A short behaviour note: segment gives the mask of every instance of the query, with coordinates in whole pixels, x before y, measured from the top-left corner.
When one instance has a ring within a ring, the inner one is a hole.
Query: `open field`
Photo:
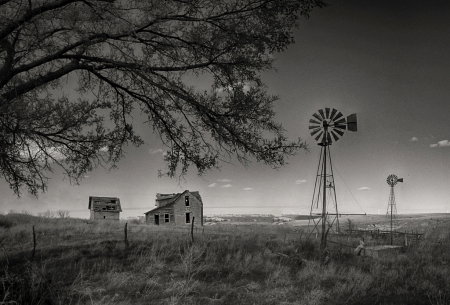
[[[326,254],[318,248],[320,240],[309,234],[303,224],[304,220],[294,220],[280,225],[267,222],[239,224],[228,222],[194,228],[192,236],[189,227],[173,227],[169,228],[127,223],[127,240],[125,240],[124,222],[99,223],[80,219],[51,219],[18,214],[0,216],[0,299],[3,304],[446,304],[450,303],[450,217],[444,214],[426,215],[405,215],[398,218],[403,229],[424,232],[423,239],[402,248],[401,252],[377,259],[355,255],[354,250],[360,237],[330,238],[334,243]],[[386,220],[377,216],[352,216],[351,222],[359,228],[382,224]],[[348,225],[347,217],[341,217],[342,226]],[[35,231],[36,247],[34,251],[33,226]]]

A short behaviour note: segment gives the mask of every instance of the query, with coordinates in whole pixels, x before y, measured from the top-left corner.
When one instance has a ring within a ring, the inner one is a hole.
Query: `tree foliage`
[[[168,149],[166,174],[171,177],[184,174],[193,164],[201,174],[233,156],[246,165],[252,157],[273,167],[283,166],[286,157],[305,147],[302,141],[288,142],[281,124],[275,123],[272,104],[278,97],[269,95],[260,78],[260,71],[272,69],[272,54],[286,49],[293,41],[292,31],[301,15],[307,17],[313,8],[325,5],[319,0],[18,0],[0,0],[0,172],[18,196],[24,187],[33,194],[46,190],[49,170],[56,164],[62,166],[70,179],[76,183],[89,171],[99,165],[114,165],[123,155],[123,147],[128,144],[139,145],[144,142],[133,128],[132,114],[141,111],[151,129]],[[209,91],[198,90],[194,80],[200,76],[209,83]]]

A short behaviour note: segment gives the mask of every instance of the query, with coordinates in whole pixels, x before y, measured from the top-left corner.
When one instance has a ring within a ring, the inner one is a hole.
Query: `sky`
[[[128,146],[126,157],[118,163],[118,169],[110,171],[99,168],[88,174],[79,186],[70,185],[69,181],[63,179],[62,171],[56,168],[50,180],[48,191],[36,198],[24,192],[21,198],[17,198],[4,180],[0,180],[0,212],[25,211],[35,214],[48,210],[69,210],[72,217],[89,218],[88,196],[120,197],[122,208],[121,219],[139,216],[155,207],[156,193],[177,193],[185,190],[199,191],[203,201],[205,214],[309,214],[321,148],[309,133],[309,121],[317,110],[327,107],[341,111],[346,116],[356,112],[358,120],[358,132],[347,132],[330,146],[338,207],[340,213],[386,214],[390,189],[385,179],[392,173],[405,180],[395,186],[396,207],[399,214],[420,213],[450,213],[450,102],[450,22],[448,18],[450,3],[441,0],[417,1],[328,0],[329,6],[312,12],[310,19],[301,19],[295,33],[295,43],[282,53],[274,55],[276,71],[265,72],[261,75],[271,93],[280,96],[274,107],[277,121],[282,123],[288,137],[293,140],[301,136],[309,146],[309,152],[302,152],[288,159],[288,166],[275,170],[254,161],[247,168],[237,162],[233,164],[222,164],[221,170],[213,170],[201,177],[196,176],[195,168],[182,180],[158,177],[158,169],[165,169],[162,155],[165,150],[160,141],[150,131],[143,134],[146,144],[136,148]]]

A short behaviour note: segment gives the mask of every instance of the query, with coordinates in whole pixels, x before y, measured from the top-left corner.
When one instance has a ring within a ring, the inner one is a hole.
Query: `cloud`
[[[161,149],[149,149],[149,153],[152,154],[162,153],[165,152]]]
[[[220,187],[225,188],[229,188],[233,186],[230,184],[226,184]]]
[[[228,179],[219,179],[216,181],[221,182],[229,182],[232,180]]]
[[[254,189],[252,188],[245,188],[242,190],[247,191],[251,191]]]
[[[295,184],[299,185],[307,182],[308,181],[304,179],[302,180],[297,180],[296,179]]]
[[[368,187],[361,187],[359,188],[358,189],[358,190],[362,191],[366,191],[371,189]]]
[[[444,147],[450,146],[450,144],[449,140],[441,140],[443,141],[439,141],[437,144],[439,145],[437,146]]]
[[[440,141],[436,144],[431,144],[430,147],[446,147],[450,146],[450,141],[448,140],[443,140],[441,141]]]
[[[213,183],[209,185],[207,186],[209,187],[216,187],[217,185],[217,183]]]
[[[415,142],[413,141],[418,141],[418,138],[417,137],[413,137],[409,140],[411,141]]]

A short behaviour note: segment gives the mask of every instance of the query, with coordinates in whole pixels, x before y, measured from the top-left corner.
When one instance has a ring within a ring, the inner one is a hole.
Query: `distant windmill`
[[[396,218],[397,211],[396,206],[394,189],[395,185],[399,182],[403,182],[403,178],[398,178],[396,175],[392,174],[387,177],[387,182],[389,186],[390,184],[391,190],[390,188],[390,193],[387,211],[387,216],[388,218],[390,213],[391,238],[390,242],[392,246],[393,240],[393,219]]]
[[[326,223],[331,229],[335,221],[338,233],[339,231],[339,226],[338,213],[332,165],[330,151],[327,147],[331,145],[333,140],[336,141],[343,135],[345,130],[353,131],[357,131],[357,125],[356,114],[350,114],[346,120],[342,113],[335,109],[325,108],[325,110],[319,109],[318,113],[314,113],[309,126],[312,135],[321,147],[321,151],[310,214],[311,216],[322,216],[317,221],[312,217],[316,230],[321,222],[322,226],[322,232],[321,247],[326,248],[326,232],[327,234]],[[327,197],[329,197],[329,201],[334,201],[333,209],[332,213],[327,212]],[[320,209],[319,202],[321,202],[321,211],[319,214]],[[330,191],[327,196],[327,189]]]

